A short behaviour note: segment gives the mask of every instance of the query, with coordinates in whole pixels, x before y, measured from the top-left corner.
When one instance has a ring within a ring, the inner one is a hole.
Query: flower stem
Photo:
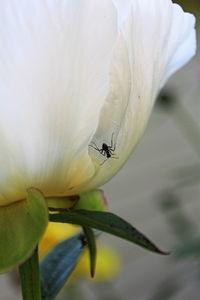
[[[38,253],[37,249],[36,249],[30,258],[19,267],[19,271],[21,283],[21,285],[23,300],[41,300],[40,276],[39,273],[39,266]]]

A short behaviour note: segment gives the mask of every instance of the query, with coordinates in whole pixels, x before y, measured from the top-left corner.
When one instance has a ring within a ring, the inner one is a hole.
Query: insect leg
[[[114,143],[114,133],[113,131],[111,138],[111,150],[114,151],[115,151],[116,148],[116,144],[118,143]]]
[[[94,142],[93,141],[94,146],[91,144],[88,146],[100,152],[101,150],[101,148],[100,150]]]
[[[114,133],[113,131],[111,138],[111,149],[113,149],[113,139]]]
[[[107,158],[99,165],[101,166],[109,159]]]
[[[113,159],[119,159],[119,157],[115,156],[110,157]]]

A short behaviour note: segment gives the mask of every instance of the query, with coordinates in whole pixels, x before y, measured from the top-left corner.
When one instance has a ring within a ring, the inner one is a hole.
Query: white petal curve
[[[175,4],[173,6],[172,27],[176,27],[177,31],[174,31],[174,35],[169,42],[169,51],[171,48],[171,56],[169,52],[168,54],[169,62],[166,66],[165,75],[164,73],[163,80],[160,86],[163,86],[169,77],[175,72],[189,61],[194,55],[196,51],[196,40],[195,23],[195,19],[193,15],[189,13],[184,13],[182,9],[179,5]],[[177,47],[174,46],[177,45]]]
[[[95,131],[98,123],[100,109],[107,93],[109,68],[113,45],[116,39],[117,29],[116,9],[110,0],[45,0],[41,1],[33,0],[1,0],[0,5],[0,141],[0,205],[23,198],[27,187],[34,186],[39,188],[48,195],[68,194],[74,182],[86,180],[94,173],[94,168],[88,155],[88,143]],[[79,174],[79,180],[75,177]]]
[[[129,15],[125,21],[121,24],[119,37],[114,52],[110,80],[110,91],[106,99],[106,102],[102,110],[99,126],[90,146],[90,154],[96,166],[97,172],[93,179],[89,184],[90,187],[103,184],[112,177],[125,162],[133,150],[144,130],[157,94],[170,75],[191,59],[195,52],[196,46],[194,24],[194,17],[190,14],[184,13],[180,7],[169,0],[132,0]],[[103,149],[103,143],[109,147],[111,157],[107,157],[107,153]]]

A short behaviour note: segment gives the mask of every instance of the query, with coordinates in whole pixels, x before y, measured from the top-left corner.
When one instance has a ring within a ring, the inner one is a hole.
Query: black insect
[[[99,152],[102,156],[106,157],[106,160],[105,159],[101,165],[103,165],[107,160],[107,159],[111,158],[118,159],[118,157],[116,157],[114,151],[115,153],[116,145],[113,141],[113,137],[114,133],[112,135],[111,141],[111,145],[107,145],[106,143],[102,143],[102,148],[99,148],[93,141],[92,144],[88,146],[91,147]]]

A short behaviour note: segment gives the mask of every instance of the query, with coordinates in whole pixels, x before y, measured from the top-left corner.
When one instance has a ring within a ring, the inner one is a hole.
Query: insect
[[[93,141],[92,144],[88,146],[91,147],[99,152],[102,156],[106,157],[106,161],[105,159],[101,165],[102,165],[110,158],[118,159],[119,158],[115,156],[116,143],[114,145],[113,138],[114,134],[113,132],[111,139],[111,145],[107,145],[106,143],[102,143],[102,145],[100,149]]]

